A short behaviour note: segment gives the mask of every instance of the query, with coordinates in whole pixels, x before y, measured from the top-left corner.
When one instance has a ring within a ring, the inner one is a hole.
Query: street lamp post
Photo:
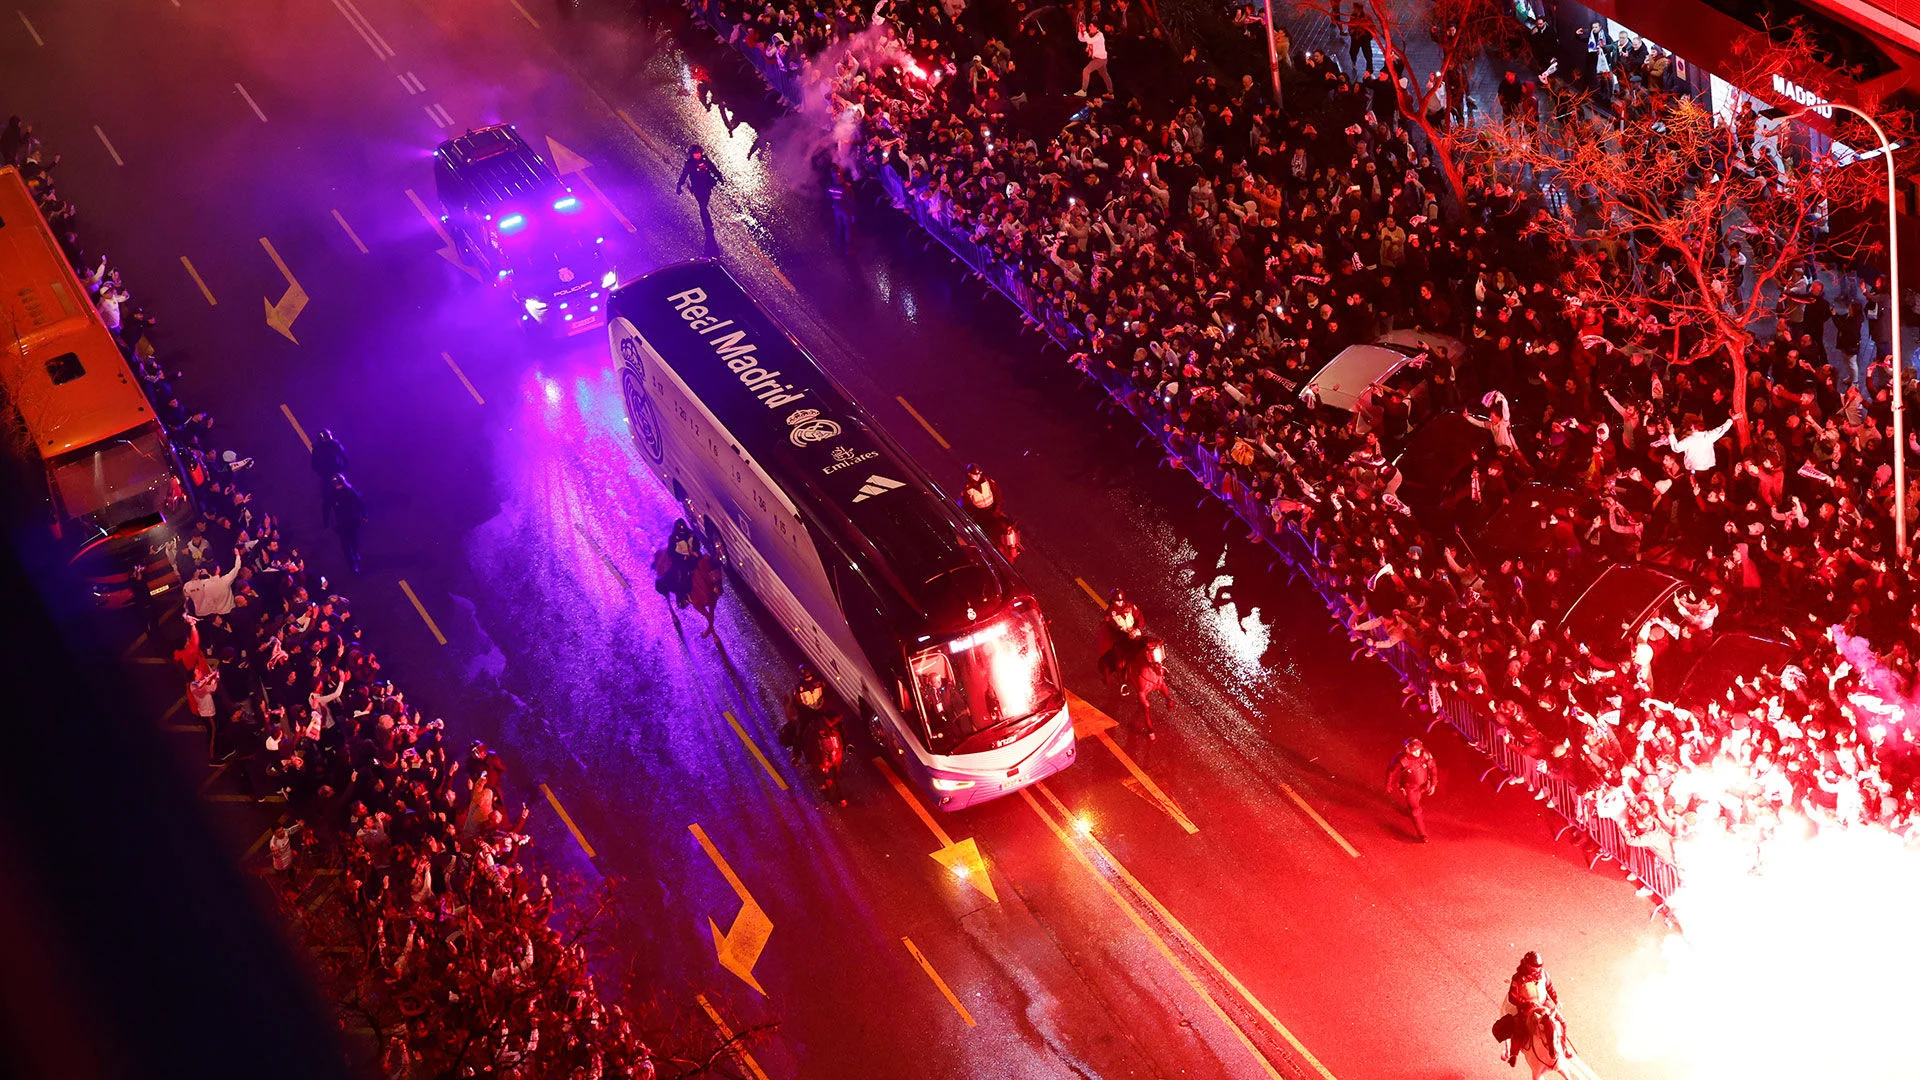
[[[1895,499],[1895,536],[1897,556],[1903,559],[1907,556],[1906,497],[1904,461],[1905,443],[1903,410],[1900,270],[1899,266],[1897,217],[1898,195],[1893,146],[1881,124],[1865,111],[1842,102],[1824,102],[1820,107],[1840,110],[1859,117],[1871,128],[1879,142],[1886,168],[1888,210],[1889,306],[1893,426],[1893,479]],[[1810,106],[1797,109],[1759,108],[1755,112],[1770,119],[1793,119],[1812,111]]]

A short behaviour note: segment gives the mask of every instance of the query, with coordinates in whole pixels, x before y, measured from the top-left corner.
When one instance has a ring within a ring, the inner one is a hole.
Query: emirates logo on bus
[[[794,446],[803,448],[809,445],[837,437],[843,429],[836,421],[821,418],[817,409],[800,409],[788,415],[786,421],[790,428],[789,439]]]
[[[852,503],[859,503],[906,485],[902,482],[876,474],[870,474],[868,478],[864,481],[857,495],[852,499]]]

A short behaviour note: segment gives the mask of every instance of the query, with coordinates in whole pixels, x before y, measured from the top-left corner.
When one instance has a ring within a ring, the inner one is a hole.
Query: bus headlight
[[[976,781],[939,777],[932,777],[932,785],[936,791],[953,791],[964,790],[975,786]]]

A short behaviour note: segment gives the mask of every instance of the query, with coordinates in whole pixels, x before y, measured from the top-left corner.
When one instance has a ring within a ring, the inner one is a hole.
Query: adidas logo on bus
[[[859,503],[906,485],[902,482],[875,474],[870,474],[859,490],[858,494],[853,498],[852,503]]]

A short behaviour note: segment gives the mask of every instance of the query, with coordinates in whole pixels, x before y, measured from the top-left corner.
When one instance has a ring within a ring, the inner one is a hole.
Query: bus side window
[[[833,566],[834,588],[842,610],[857,642],[884,684],[893,683],[898,688],[905,688],[906,671],[902,646],[891,629],[874,594],[863,578],[844,563],[836,562]],[[897,690],[894,695],[904,714],[914,715],[910,696],[904,698]]]

